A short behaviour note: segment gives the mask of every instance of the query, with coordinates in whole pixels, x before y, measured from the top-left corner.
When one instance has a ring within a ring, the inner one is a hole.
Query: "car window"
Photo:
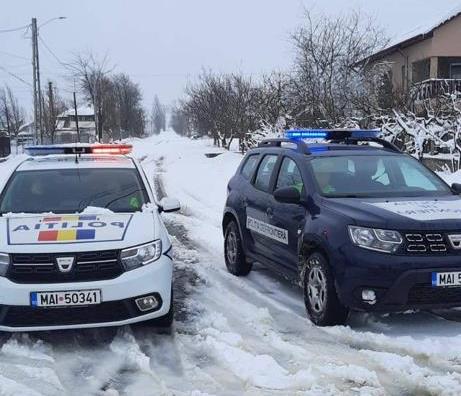
[[[285,157],[282,162],[277,181],[276,185],[276,189],[286,187],[293,187],[297,189],[301,193],[303,192],[304,186],[301,175],[299,169],[296,164],[291,158]]]
[[[259,155],[255,154],[254,155],[250,155],[246,160],[244,165],[243,166],[241,173],[244,178],[248,180],[251,178],[256,167]]]
[[[405,183],[407,187],[419,188],[428,191],[437,191],[437,186],[433,180],[429,179],[420,169],[410,166],[406,163],[402,163],[400,166],[401,170]]]
[[[256,179],[254,185],[257,189],[264,191],[268,191],[270,183],[271,176],[278,156],[276,155],[266,155],[261,162],[257,172]]]
[[[98,169],[55,169],[31,171],[21,171],[14,173],[3,192],[0,207],[0,213],[44,213],[48,212],[57,213],[71,213],[80,212],[89,206],[104,208],[117,212],[130,212],[141,211],[143,205],[149,201],[147,193],[136,169],[102,168]]]
[[[310,163],[317,185],[321,194],[330,197],[380,197],[431,196],[451,194],[450,188],[433,173],[419,162],[407,156],[401,155],[376,155],[372,156],[354,155],[349,156],[327,157],[314,158]]]

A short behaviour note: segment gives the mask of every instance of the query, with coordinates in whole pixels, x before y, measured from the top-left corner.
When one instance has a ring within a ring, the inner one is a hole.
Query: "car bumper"
[[[36,284],[20,284],[12,282],[5,278],[0,278],[0,331],[16,332],[21,331],[34,331],[119,326],[157,318],[166,315],[170,308],[173,262],[169,257],[164,255],[156,262],[134,270],[126,272],[114,279],[99,281],[70,283]],[[92,290],[101,289],[102,300],[101,304],[78,307],[49,308],[31,307],[30,292],[48,292],[82,290]],[[160,304],[151,311],[142,312],[137,307],[134,299],[148,295],[155,295]]]
[[[337,263],[335,269],[338,294],[342,303],[353,309],[359,310],[389,312],[413,309],[428,309],[447,308],[461,306],[461,287],[448,288],[432,286],[432,272],[450,272],[461,271],[461,256],[398,256],[368,251],[357,247],[351,247],[341,251],[337,257],[332,260]],[[373,305],[362,300],[362,289],[374,290],[377,298]]]

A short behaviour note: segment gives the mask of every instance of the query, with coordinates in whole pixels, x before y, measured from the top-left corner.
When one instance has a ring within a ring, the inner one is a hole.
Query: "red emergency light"
[[[29,155],[34,156],[48,155],[65,154],[97,154],[120,155],[125,155],[132,152],[132,145],[128,144],[83,144],[79,143],[77,144],[67,144],[27,146],[25,149]]]
[[[94,154],[105,154],[120,155],[124,155],[128,154],[132,152],[132,145],[126,144],[102,144],[98,145],[93,145],[91,148],[91,152]]]

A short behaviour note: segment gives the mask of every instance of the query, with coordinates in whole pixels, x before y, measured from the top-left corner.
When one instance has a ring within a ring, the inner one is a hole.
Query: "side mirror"
[[[172,212],[179,211],[180,209],[180,203],[177,199],[173,198],[165,197],[161,199],[159,203],[159,207],[161,212]]]
[[[461,184],[459,183],[453,183],[451,187],[452,191],[456,193],[457,194],[461,194]]]
[[[274,198],[278,201],[282,203],[295,204],[299,204],[301,201],[301,196],[299,191],[294,187],[284,187],[278,189],[274,191]]]

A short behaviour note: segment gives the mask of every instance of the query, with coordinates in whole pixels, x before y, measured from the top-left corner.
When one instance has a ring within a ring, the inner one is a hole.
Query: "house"
[[[385,48],[375,53],[366,59],[368,65],[385,64],[389,65],[392,84],[395,91],[410,93],[413,100],[421,100],[435,97],[443,93],[461,92],[461,6],[434,24],[414,30],[402,38],[391,43]]]
[[[57,116],[55,135],[54,139],[56,143],[73,143],[78,141],[77,130],[77,126],[75,114],[75,110],[72,108],[64,112]],[[92,106],[82,106],[77,108],[77,115],[80,138],[80,142],[85,143],[92,143],[97,140],[96,131],[96,127],[94,110]]]

